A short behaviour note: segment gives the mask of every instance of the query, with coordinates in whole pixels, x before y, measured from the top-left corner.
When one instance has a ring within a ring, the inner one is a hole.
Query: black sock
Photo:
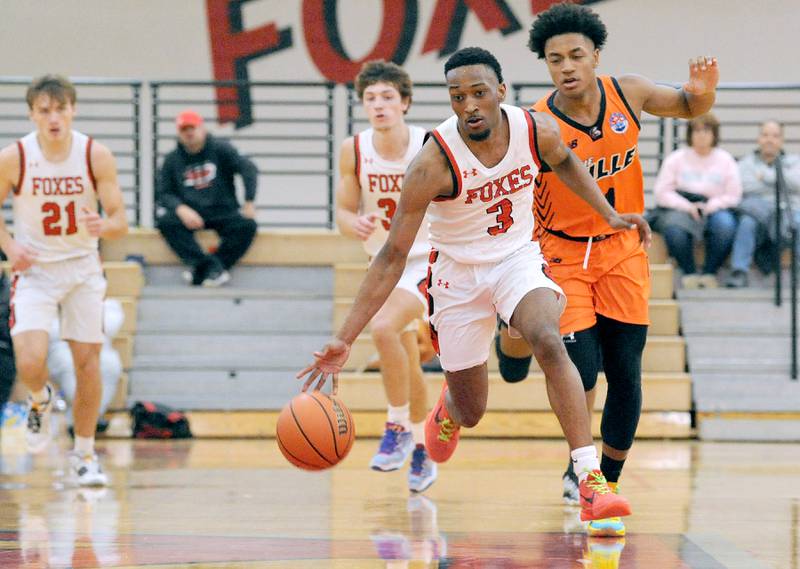
[[[625,460],[620,461],[612,459],[603,453],[601,460],[601,470],[608,483],[618,483]]]
[[[571,459],[571,457],[568,462],[568,466],[565,472],[566,473],[574,475],[574,465]]]

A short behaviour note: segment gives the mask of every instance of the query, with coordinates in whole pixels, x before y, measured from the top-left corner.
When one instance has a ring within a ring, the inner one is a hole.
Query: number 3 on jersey
[[[386,231],[389,231],[391,226],[391,221],[395,213],[397,208],[397,204],[395,200],[391,198],[383,198],[378,200],[377,205],[385,210],[385,215],[386,219],[380,219],[381,223]]]
[[[489,207],[486,211],[487,214],[492,214],[497,213],[496,218],[498,225],[492,226],[487,229],[487,231],[490,235],[495,236],[507,232],[514,223],[512,216],[513,203],[509,199],[505,198]]]
[[[59,236],[64,234],[69,235],[75,234],[78,230],[76,215],[76,205],[74,201],[68,203],[64,208],[67,218],[66,229],[60,223],[62,214],[60,205],[56,202],[46,202],[42,204],[41,210],[44,215],[43,224],[44,234],[48,236]]]

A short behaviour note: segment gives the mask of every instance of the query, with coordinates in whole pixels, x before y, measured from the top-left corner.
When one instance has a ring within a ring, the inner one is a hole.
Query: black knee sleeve
[[[623,451],[630,449],[633,443],[641,412],[642,399],[641,380],[641,362],[647,334],[647,326],[625,323],[598,315],[598,335],[602,351],[604,369],[608,384],[608,391],[601,424],[601,432],[604,443],[615,449]]]
[[[520,382],[528,376],[530,365],[532,360],[532,356],[520,358],[516,358],[508,356],[502,351],[501,347],[500,328],[495,337],[495,349],[498,359],[501,377],[508,383],[515,383]]]
[[[575,365],[579,372],[585,391],[589,391],[595,387],[597,380],[598,373],[601,368],[601,355],[597,332],[597,327],[593,326],[592,328],[572,333],[563,337],[563,341],[570,358]]]

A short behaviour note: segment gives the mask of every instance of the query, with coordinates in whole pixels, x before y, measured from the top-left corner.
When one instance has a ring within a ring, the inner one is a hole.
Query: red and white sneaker
[[[592,470],[579,486],[581,509],[581,520],[585,521],[616,517],[623,517],[631,514],[631,508],[629,502],[623,497],[612,492],[604,476],[600,470]]]
[[[452,420],[446,410],[445,399],[448,388],[445,381],[439,400],[428,415],[425,426],[426,448],[430,458],[435,462],[439,463],[447,461],[452,455],[458,443],[460,430],[460,426]]]

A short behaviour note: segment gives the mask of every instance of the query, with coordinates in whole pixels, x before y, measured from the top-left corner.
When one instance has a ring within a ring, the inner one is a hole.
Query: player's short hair
[[[693,131],[697,129],[710,129],[713,134],[713,140],[712,144],[715,148],[719,142],[719,131],[720,123],[714,114],[709,112],[698,116],[688,121],[687,125],[686,140],[688,146],[691,146],[691,140]]]
[[[498,83],[503,83],[503,78],[501,66],[499,62],[493,54],[486,50],[478,47],[465,47],[452,54],[445,64],[444,69],[445,76],[451,70],[460,67],[471,65],[485,65],[492,69],[498,79]]]
[[[76,101],[76,90],[74,86],[66,77],[55,74],[47,74],[33,80],[26,92],[26,101],[31,110],[35,101],[41,94],[45,94],[63,104],[69,101],[73,106]]]
[[[577,33],[586,37],[592,42],[596,49],[602,49],[607,39],[607,31],[606,27],[597,14],[586,6],[565,2],[553,6],[539,15],[530,27],[528,48],[541,59],[545,59],[545,44],[552,36],[571,33]]]
[[[355,80],[354,85],[359,99],[363,101],[363,94],[367,87],[380,82],[391,84],[397,89],[401,97],[410,101],[412,98],[412,82],[408,73],[401,67],[394,63],[380,59],[365,62]]]

